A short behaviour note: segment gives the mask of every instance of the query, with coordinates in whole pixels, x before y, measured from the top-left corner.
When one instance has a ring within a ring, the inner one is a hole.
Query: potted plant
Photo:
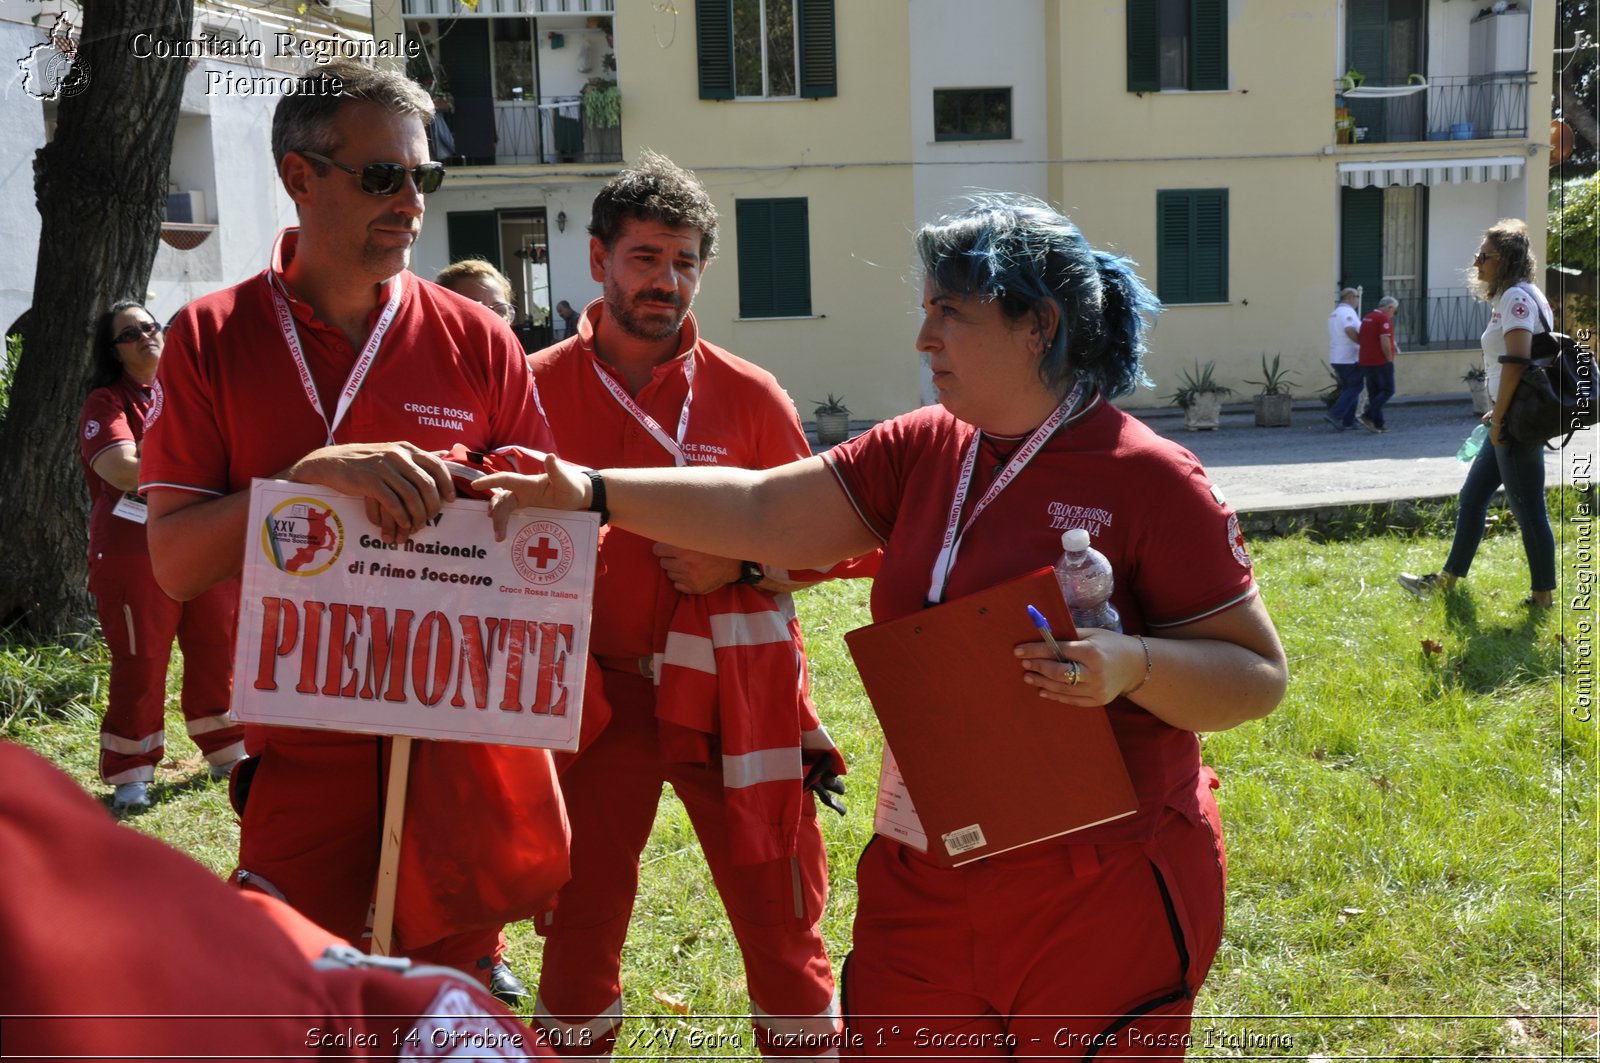
[[[1330,380],[1318,394],[1324,405],[1331,408],[1337,400],[1343,389],[1343,384],[1337,373],[1329,363],[1323,363]]]
[[[597,77],[589,79],[582,92],[582,110],[585,124],[594,129],[611,129],[620,125],[620,88],[615,80]]]
[[[1258,384],[1262,390],[1254,397],[1255,425],[1263,427],[1287,427],[1290,423],[1293,398],[1288,386],[1292,383],[1292,372],[1281,369],[1281,354],[1275,354],[1270,366],[1263,351],[1261,358],[1263,380],[1247,380],[1247,383]]]
[[[1184,410],[1185,427],[1189,430],[1213,430],[1218,427],[1222,397],[1232,393],[1232,389],[1214,381],[1214,362],[1209,361],[1201,365],[1197,361],[1193,371],[1185,370],[1179,387],[1171,397],[1171,401]]]
[[[1475,365],[1468,367],[1461,379],[1468,385],[1474,413],[1481,415],[1488,412],[1492,406],[1487,389],[1485,368]]]
[[[841,398],[829,393],[825,401],[815,403],[814,411],[817,427],[817,436],[819,444],[829,446],[845,441],[848,437],[848,427],[850,411]]]

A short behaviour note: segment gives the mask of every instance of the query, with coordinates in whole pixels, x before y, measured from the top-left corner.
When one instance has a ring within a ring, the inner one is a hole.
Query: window
[[[1173,90],[1223,90],[1227,88],[1227,0],[1128,0],[1126,11],[1127,37],[1127,88],[1131,93]]]
[[[1165,190],[1157,192],[1158,295],[1164,303],[1215,303],[1228,301],[1228,189],[1195,189],[1191,190]]]
[[[827,97],[837,96],[834,0],[699,0],[695,8],[699,71],[700,99]]]
[[[793,0],[733,0],[735,96],[796,96],[795,55],[795,34]]]
[[[492,31],[493,76],[494,98],[503,101],[527,99],[531,102],[537,99],[537,78],[534,66],[533,19],[498,18],[490,20]]]
[[[808,199],[802,198],[740,199],[736,205],[740,317],[748,318],[811,316],[809,249]]]
[[[935,141],[1012,139],[1011,108],[1012,89],[1008,88],[975,88],[971,89],[934,89],[934,121]]]

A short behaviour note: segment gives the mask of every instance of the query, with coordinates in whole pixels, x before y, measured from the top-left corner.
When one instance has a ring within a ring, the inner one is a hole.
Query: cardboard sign
[[[232,715],[251,723],[573,750],[578,743],[588,650],[599,515],[529,509],[516,513],[504,542],[495,542],[486,502],[461,499],[447,505],[435,522],[402,544],[385,544],[365,514],[365,501],[313,485],[256,479],[252,487],[232,696]]]

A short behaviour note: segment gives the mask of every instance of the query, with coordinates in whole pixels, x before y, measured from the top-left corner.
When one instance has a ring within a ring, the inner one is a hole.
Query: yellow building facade
[[[1093,242],[1128,254],[1168,304],[1154,333],[1149,373],[1156,385],[1124,400],[1129,407],[1163,405],[1185,367],[1212,360],[1219,380],[1247,396],[1263,355],[1281,354],[1303,397],[1326,385],[1326,320],[1341,285],[1360,286],[1367,310],[1385,293],[1400,297],[1401,393],[1459,391],[1488,310],[1466,293],[1464,273],[1483,229],[1505,215],[1526,217],[1543,251],[1554,0],[1522,0],[1501,10],[1460,0],[759,0],[481,0],[471,12],[457,0],[376,0],[375,34],[404,33],[428,45],[413,73],[448,94],[451,176],[431,201],[417,266],[424,274],[470,252],[494,257],[518,284],[530,344],[549,340],[548,309],[562,299],[579,306],[600,292],[588,272],[586,223],[594,191],[621,165],[651,147],[700,174],[722,214],[721,250],[695,308],[705,336],[776,373],[809,421],[812,401],[842,395],[858,420],[894,416],[930,398],[913,346],[918,317],[911,233],[977,188],[1025,191],[1062,206]],[[611,127],[599,86],[621,97],[620,123]]]

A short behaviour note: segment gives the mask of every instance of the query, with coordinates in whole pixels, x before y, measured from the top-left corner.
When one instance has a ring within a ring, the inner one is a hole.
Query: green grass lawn
[[[1443,600],[1416,603],[1394,583],[1394,572],[1435,570],[1449,543],[1442,536],[1378,533],[1337,543],[1290,538],[1253,543],[1257,576],[1291,658],[1292,679],[1285,702],[1267,719],[1203,738],[1207,760],[1218,769],[1229,856],[1228,931],[1198,1005],[1191,1057],[1596,1058],[1600,987],[1597,891],[1597,724],[1590,717],[1595,613],[1579,592],[1594,586],[1593,541],[1574,534],[1577,495],[1557,495],[1566,607],[1537,616],[1522,606],[1527,572],[1515,534],[1490,535],[1463,590]],[[681,805],[664,795],[624,959],[627,1011],[618,1057],[663,1058],[686,1049],[656,1047],[662,1031],[722,1033],[727,1047],[693,1051],[695,1056],[732,1057],[751,1053],[740,962]],[[842,633],[867,621],[865,583],[819,587],[801,596],[817,698],[828,727],[852,763],[848,816],[823,815],[834,882],[824,929],[837,965],[849,946],[855,856],[868,838],[881,739],[843,645]],[[38,749],[107,801],[110,791],[95,780],[95,710],[103,704],[104,659],[94,639],[73,646],[0,648],[0,715],[8,737]],[[221,874],[232,864],[236,826],[222,786],[206,780],[203,764],[173,713],[154,807],[128,823],[185,850]],[[538,969],[540,941],[529,927],[512,927],[510,960],[532,982]]]

